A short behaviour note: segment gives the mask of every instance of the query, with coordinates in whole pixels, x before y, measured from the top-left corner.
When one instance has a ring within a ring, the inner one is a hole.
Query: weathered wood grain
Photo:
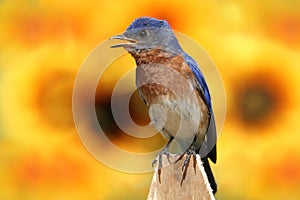
[[[169,156],[170,162],[168,160],[166,155],[162,156],[163,164],[163,168],[161,169],[160,180],[158,170],[156,165],[150,189],[147,200],[210,200],[215,200],[206,175],[199,155],[197,155],[196,163],[194,168],[194,160],[192,156],[191,158],[186,173],[186,178],[182,181],[182,174],[183,176],[182,167],[186,156],[177,162],[175,162],[179,156],[172,154]]]

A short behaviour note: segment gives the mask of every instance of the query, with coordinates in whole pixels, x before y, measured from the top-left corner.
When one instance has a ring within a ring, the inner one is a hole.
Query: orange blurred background
[[[97,161],[85,148],[77,135],[72,116],[72,92],[75,76],[81,64],[92,49],[98,44],[113,35],[124,31],[133,19],[142,16],[149,16],[168,20],[172,28],[190,36],[205,48],[217,65],[225,85],[227,100],[227,115],[223,130],[218,142],[218,162],[213,168],[219,187],[216,199],[290,199],[300,199],[300,129],[299,125],[300,111],[300,75],[298,67],[300,67],[300,1],[272,0],[252,1],[184,1],[135,1],[74,1],[30,0],[16,1],[1,0],[0,5],[0,87],[1,95],[0,114],[0,199],[6,200],[25,199],[86,199],[90,200],[137,199],[145,199],[150,185],[152,174],[133,174],[120,172],[109,168]],[[96,110],[100,113],[109,136],[115,143],[125,148],[130,148],[132,141],[116,128],[109,110],[110,106],[106,91],[96,97]],[[147,118],[139,109],[131,108],[136,119]],[[112,87],[108,80],[107,87]]]

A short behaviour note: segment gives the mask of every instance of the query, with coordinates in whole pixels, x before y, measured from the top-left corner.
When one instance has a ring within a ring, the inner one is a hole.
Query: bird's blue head
[[[130,52],[143,50],[160,49],[171,52],[178,53],[182,50],[170,26],[167,21],[163,20],[159,20],[154,18],[145,17],[141,17],[133,21],[126,30],[123,34],[111,37],[111,39],[118,39],[127,41],[129,43],[123,43],[112,46],[113,48],[118,47],[123,47]]]

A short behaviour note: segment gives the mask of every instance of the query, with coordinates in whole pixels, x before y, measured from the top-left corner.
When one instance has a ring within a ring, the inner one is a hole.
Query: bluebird
[[[146,105],[149,111],[149,116],[153,125],[168,141],[167,145],[159,154],[158,158],[159,170],[162,168],[162,154],[168,154],[170,145],[172,141],[176,141],[181,150],[181,157],[187,154],[182,170],[186,171],[191,156],[193,156],[195,163],[196,154],[200,154],[206,174],[214,194],[218,190],[208,159],[216,164],[216,130],[214,117],[209,90],[203,75],[195,60],[182,49],[170,26],[167,21],[148,17],[141,17],[132,22],[123,34],[114,36],[110,38],[122,40],[126,42],[113,45],[112,48],[121,47],[125,48],[132,56],[136,62],[136,82],[139,95]]]

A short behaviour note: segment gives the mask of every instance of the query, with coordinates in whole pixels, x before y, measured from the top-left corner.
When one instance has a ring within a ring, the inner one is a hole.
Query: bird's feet
[[[170,156],[168,149],[168,147],[165,147],[158,155],[153,161],[152,163],[152,167],[154,167],[154,165],[158,163],[158,168],[157,166],[158,172],[158,176],[160,184],[161,182],[161,177],[162,161],[162,156],[165,155],[166,155],[168,160],[170,161],[169,158],[169,154]]]
[[[172,137],[171,137],[168,142],[166,146],[163,149],[153,161],[152,163],[152,167],[154,167],[154,166],[158,161],[158,176],[160,184],[161,182],[161,177],[162,161],[162,156],[165,155],[166,155],[169,162],[170,162],[169,158],[169,154],[170,155],[168,150],[170,145],[174,138]]]
[[[182,184],[184,180],[186,177],[187,169],[189,165],[191,157],[192,155],[193,157],[193,165],[195,173],[196,173],[196,165],[197,163],[196,156],[195,143],[193,142],[191,146],[183,153],[179,156],[179,158],[174,162],[178,162],[180,160],[186,155],[182,168],[182,172],[183,172],[180,184],[182,187]]]

